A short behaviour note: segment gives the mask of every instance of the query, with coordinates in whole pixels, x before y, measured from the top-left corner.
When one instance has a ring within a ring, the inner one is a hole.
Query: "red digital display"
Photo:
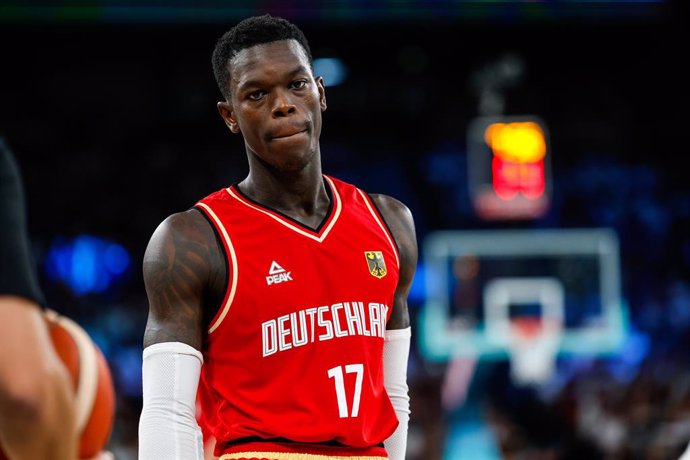
[[[550,187],[548,147],[546,131],[543,123],[535,117],[494,117],[475,120],[468,132],[468,153],[470,177],[470,189],[475,209],[479,216],[486,219],[516,219],[535,218],[544,214],[548,210]]]
[[[493,187],[496,194],[499,198],[506,200],[510,200],[515,198],[517,194],[521,194],[530,199],[537,199],[543,195],[545,191],[544,165],[543,160],[531,163],[521,163],[506,161],[494,156],[492,163]]]

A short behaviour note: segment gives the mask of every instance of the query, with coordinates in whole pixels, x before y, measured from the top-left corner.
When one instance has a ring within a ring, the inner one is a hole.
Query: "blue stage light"
[[[61,282],[68,286],[76,295],[85,295],[91,293],[103,293],[113,286],[129,269],[131,259],[125,248],[121,245],[108,239],[90,235],[80,235],[71,239],[60,237],[55,239],[49,248],[45,263],[45,268],[48,279],[54,282]]]
[[[313,63],[314,74],[323,77],[325,86],[330,87],[336,86],[344,82],[347,76],[347,68],[342,60],[338,58],[316,58]]]

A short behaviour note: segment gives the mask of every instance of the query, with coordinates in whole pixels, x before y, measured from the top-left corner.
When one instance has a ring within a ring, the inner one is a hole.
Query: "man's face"
[[[254,46],[238,53],[231,62],[230,85],[231,100],[226,110],[221,109],[221,114],[233,132],[241,132],[249,152],[278,170],[299,171],[307,165],[318,151],[318,142],[321,130],[321,112],[326,109],[325,95],[322,78],[315,79],[310,68],[308,59],[302,47],[294,40],[285,40]]]

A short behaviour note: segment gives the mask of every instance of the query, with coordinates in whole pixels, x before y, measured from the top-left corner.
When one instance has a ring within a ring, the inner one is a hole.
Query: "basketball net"
[[[511,360],[511,375],[515,383],[524,384],[536,384],[543,383],[551,377],[555,368],[555,358],[558,351],[562,333],[562,326],[561,322],[544,318],[526,318],[511,318],[510,323],[510,336],[508,346],[508,350]]]

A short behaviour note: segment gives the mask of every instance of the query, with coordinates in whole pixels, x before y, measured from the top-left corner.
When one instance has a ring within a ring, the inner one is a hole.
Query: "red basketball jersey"
[[[216,455],[231,451],[235,440],[285,439],[301,443],[319,443],[358,448],[380,445],[369,452],[382,453],[380,444],[392,434],[399,422],[384,387],[382,353],[387,320],[391,312],[399,271],[398,251],[390,232],[368,195],[351,185],[323,176],[332,202],[327,215],[318,229],[311,229],[280,213],[252,201],[234,186],[218,191],[196,204],[215,227],[224,246],[230,273],[224,300],[209,326],[199,390],[202,426],[217,439]]]

